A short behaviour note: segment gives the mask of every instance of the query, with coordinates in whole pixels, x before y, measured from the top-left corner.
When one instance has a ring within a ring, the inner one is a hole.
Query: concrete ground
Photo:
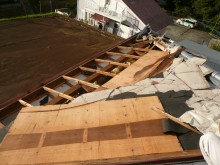
[[[208,45],[209,41],[214,37],[209,34],[209,33],[196,29],[190,29],[186,27],[180,25],[176,25],[174,24],[166,27],[165,32],[166,32],[166,36],[177,42],[179,42],[185,39],[187,39],[195,42],[201,44]]]

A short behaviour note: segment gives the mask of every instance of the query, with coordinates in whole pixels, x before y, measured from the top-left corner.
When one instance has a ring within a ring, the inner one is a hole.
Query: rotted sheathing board
[[[151,109],[153,105],[163,110],[162,105],[156,96],[151,97],[145,97],[129,99],[106,101],[99,102],[81,105],[59,105],[40,107],[30,107],[22,109],[0,147],[0,159],[2,164],[16,164],[61,163],[66,163],[98,161],[100,163],[116,158],[136,158],[141,155],[148,155],[155,156],[155,160],[158,154],[162,154],[183,151],[176,137],[172,135],[164,135],[162,128],[162,120],[164,117]]]

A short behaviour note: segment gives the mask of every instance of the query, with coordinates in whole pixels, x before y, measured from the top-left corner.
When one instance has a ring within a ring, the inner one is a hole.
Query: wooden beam
[[[73,100],[74,98],[70,96],[65,94],[52,89],[45,86],[44,85],[43,89],[48,92],[58,94],[58,96],[59,96],[68,100]]]
[[[97,70],[89,68],[84,67],[80,67],[80,69],[86,71],[93,72],[104,75],[112,77],[115,77],[113,76],[117,75],[112,73],[99,70]]]
[[[0,121],[0,129],[4,128],[4,126]]]
[[[64,79],[77,82],[77,83],[91,87],[96,89],[100,87],[99,85],[96,85],[85,81],[70,77],[66,76],[62,76]]]
[[[95,59],[96,62],[101,62],[108,63],[114,65],[125,67],[126,67],[130,66],[128,64],[116,62],[108,60],[99,59]]]
[[[74,86],[66,91],[65,90],[65,94],[69,95],[74,93],[80,90],[82,86],[81,84],[78,84]],[[57,103],[62,104],[63,102],[63,98],[58,96],[58,97],[55,98],[47,103],[46,105],[50,105],[59,104]],[[101,77],[101,74],[95,73],[91,75],[84,80],[88,82],[90,81],[94,81],[99,77]],[[112,70],[115,66],[111,65],[106,65],[108,66],[103,67],[102,71],[108,71]],[[121,57],[116,60],[118,62],[122,62],[126,60],[124,57]],[[99,88],[95,90],[98,90],[102,88],[102,87]],[[135,52],[130,52],[133,53]]]
[[[28,103],[21,99],[19,100],[18,100],[20,104],[21,104],[26,107],[34,107],[32,105]]]
[[[114,52],[106,52],[107,55],[115,55],[129,58],[138,59],[141,57],[129,54],[120,53]]]
[[[133,50],[140,51],[147,52],[150,50],[143,48],[138,48],[130,47],[122,46],[118,46],[119,49],[126,50]]]

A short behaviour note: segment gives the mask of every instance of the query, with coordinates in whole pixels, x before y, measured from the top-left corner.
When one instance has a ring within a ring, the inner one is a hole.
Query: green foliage
[[[215,28],[215,30],[220,30],[220,0],[165,0],[166,4],[166,5],[164,8],[169,11],[175,16],[180,17],[191,17],[203,22],[211,27]]]
[[[8,21],[22,19],[34,18],[43,17],[54,16],[57,14],[53,12],[51,12],[49,13],[37,14],[33,14],[24,16],[14,17],[8,18],[4,18],[0,19],[0,22]]]

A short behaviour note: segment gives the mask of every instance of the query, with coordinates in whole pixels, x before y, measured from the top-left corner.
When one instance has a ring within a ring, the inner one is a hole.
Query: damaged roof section
[[[121,52],[108,52],[108,54],[120,55],[130,57],[137,59],[119,73],[114,75],[104,84],[96,87],[94,92],[83,94],[71,101],[69,105],[60,105],[40,106],[23,108],[16,119],[2,143],[0,150],[3,161],[10,164],[17,163],[24,164],[32,159],[35,163],[71,163],[111,163],[115,164],[119,163],[156,162],[170,162],[175,161],[202,158],[198,143],[201,135],[173,124],[168,118],[154,110],[154,106],[162,112],[172,116],[179,123],[189,123],[188,127],[195,126],[200,132],[204,133],[209,131],[216,132],[216,125],[220,123],[219,118],[220,90],[205,79],[214,71],[207,73],[208,68],[204,68],[205,59],[196,56],[188,59],[179,55],[184,51],[179,45],[169,44],[163,41],[163,37],[154,36],[153,34],[147,34],[143,39],[133,41],[126,45],[116,46]],[[92,82],[89,86],[95,86]],[[136,56],[132,55],[135,51]],[[124,65],[128,63],[119,63]]]

